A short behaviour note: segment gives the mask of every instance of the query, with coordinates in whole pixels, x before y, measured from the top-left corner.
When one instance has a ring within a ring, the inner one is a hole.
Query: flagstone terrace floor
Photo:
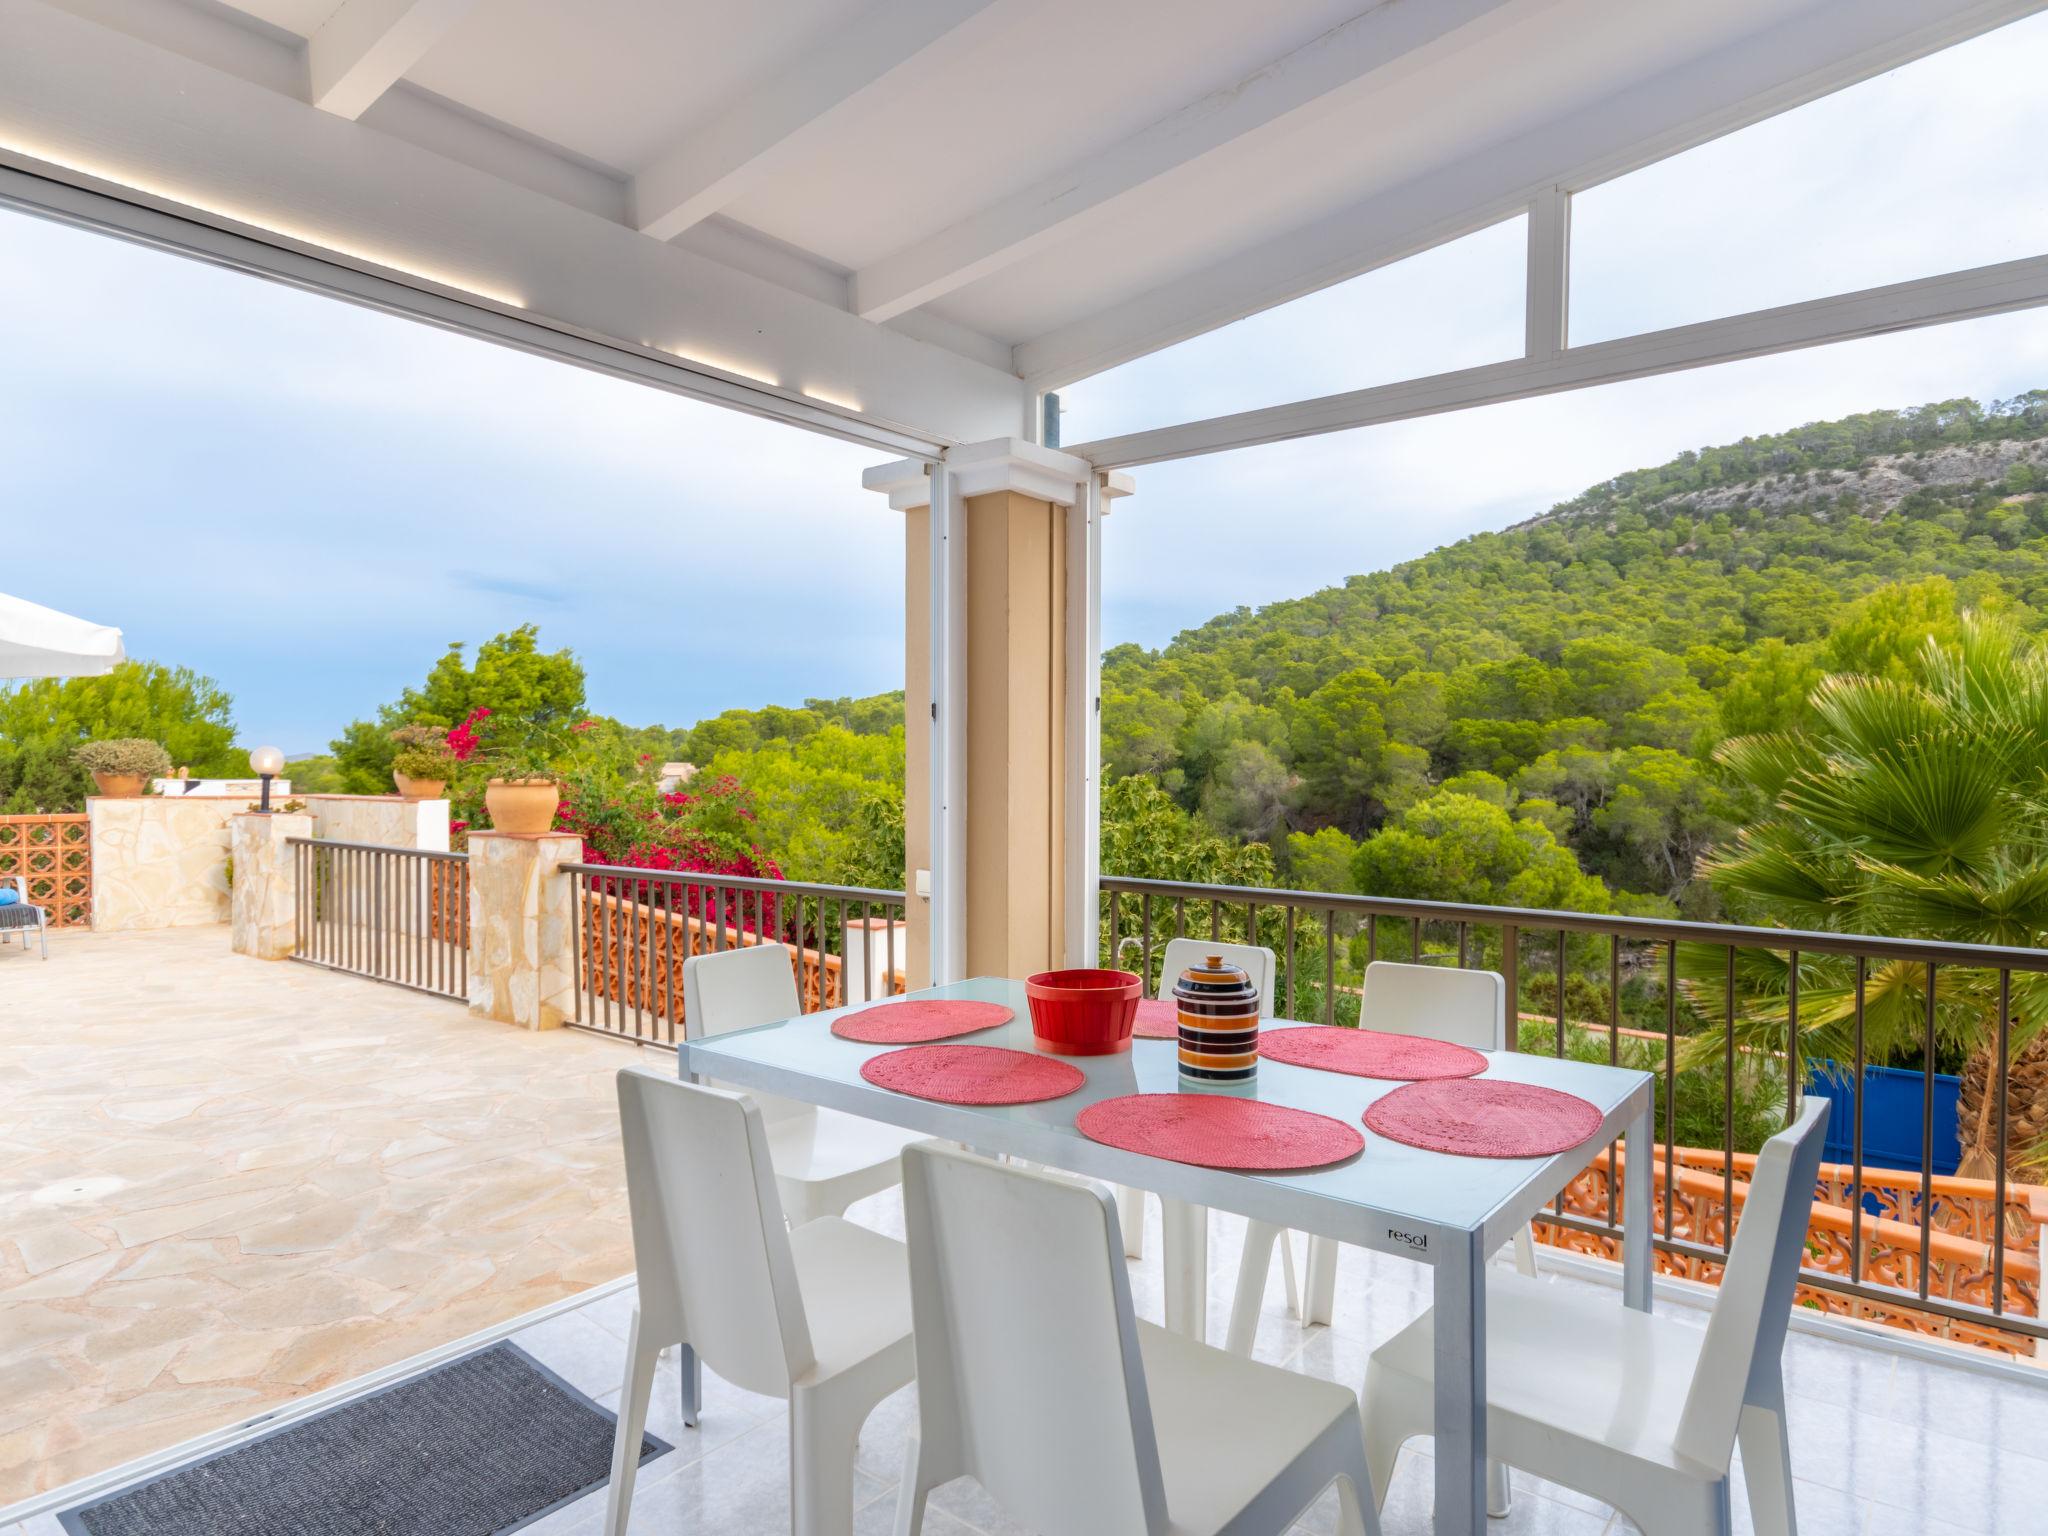
[[[539,1307],[631,1270],[612,1076],[632,1052],[570,1030],[535,1034],[470,1018],[461,1004],[303,965],[235,956],[221,927],[116,935],[53,933],[47,963],[15,945],[0,945],[0,1505],[246,1417]]]

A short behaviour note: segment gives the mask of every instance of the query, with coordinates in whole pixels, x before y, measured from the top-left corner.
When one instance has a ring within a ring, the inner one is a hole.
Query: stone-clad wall
[[[230,817],[250,809],[253,802],[242,798],[145,796],[138,798],[91,797],[87,803],[93,869],[92,924],[96,931],[142,930],[227,923],[230,913],[227,824]]]
[[[450,805],[446,799],[410,800],[397,796],[312,795],[303,797],[313,824],[313,836],[327,841],[350,842],[411,849],[445,852],[450,848]]]

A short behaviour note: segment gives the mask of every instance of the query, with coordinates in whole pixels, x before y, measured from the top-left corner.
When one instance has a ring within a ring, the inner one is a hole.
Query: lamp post
[[[249,753],[252,770],[261,778],[261,790],[259,813],[270,813],[270,800],[272,780],[284,767],[284,758],[281,750],[273,746],[262,746]]]

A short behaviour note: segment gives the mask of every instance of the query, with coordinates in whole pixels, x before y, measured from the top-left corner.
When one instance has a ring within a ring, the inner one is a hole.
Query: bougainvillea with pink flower
[[[643,772],[624,776],[605,770],[578,775],[565,784],[555,826],[582,838],[583,862],[670,873],[699,872],[710,875],[774,880],[783,878],[777,862],[753,841],[755,814],[750,793],[733,778],[723,777],[665,793]],[[639,880],[624,876],[603,883],[608,893],[699,916],[710,915],[718,898],[712,885]],[[778,904],[772,895],[745,901],[736,911],[729,892],[721,918],[748,931],[777,930]]]

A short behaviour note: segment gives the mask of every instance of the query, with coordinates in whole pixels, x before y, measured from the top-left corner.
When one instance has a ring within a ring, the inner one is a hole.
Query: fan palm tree
[[[2048,936],[2048,651],[2001,618],[1966,612],[1955,643],[1926,642],[1910,680],[1830,675],[1812,696],[1814,725],[1801,731],[1730,740],[1716,758],[1764,809],[1703,870],[1732,909],[1790,927],[1849,933],[2036,947]],[[1988,1175],[1993,1166],[2000,983],[1997,971],[1905,961],[1869,962],[1862,992],[1866,1058],[1880,1062],[1925,1047],[1931,1018],[1935,1046],[1965,1057],[1960,1134],[1966,1174]],[[2007,1126],[2011,1167],[2048,1164],[2048,972],[2014,971],[2009,980]],[[1801,1055],[1844,1059],[1853,1054],[1857,996],[1854,959],[1801,953],[1797,964]],[[1738,952],[1733,1025],[1738,1042],[1763,1049],[1783,1048],[1792,978],[1788,957],[1763,950]],[[1680,963],[1694,1007],[1707,1018],[1724,1018],[1727,954],[1709,946],[1689,946]],[[1692,1042],[1696,1060],[1724,1048],[1718,1028]]]

